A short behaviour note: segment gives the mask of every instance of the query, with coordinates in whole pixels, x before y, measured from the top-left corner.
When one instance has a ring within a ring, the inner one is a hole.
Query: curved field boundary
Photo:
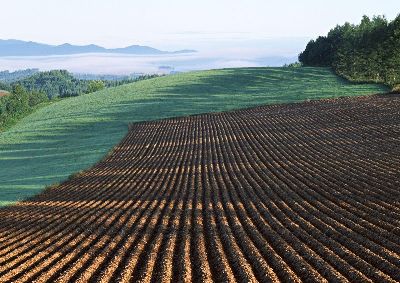
[[[318,99],[345,96],[355,96],[388,92],[388,87],[375,84],[360,84],[350,83],[336,76],[329,68],[243,68],[193,72],[152,79],[108,89],[98,92],[62,100],[41,108],[25,118],[5,132],[0,132],[0,207],[31,196],[41,191],[45,186],[66,180],[72,174],[93,166],[126,135],[128,123],[231,110],[265,104],[300,102],[309,99]]]
[[[400,282],[400,133],[400,95],[386,95],[321,101],[298,104],[257,107],[239,111],[195,116],[132,124],[129,133],[108,157],[91,169],[74,178],[31,199],[0,210],[0,282],[133,282],[212,282],[269,282],[273,281],[314,282]]]

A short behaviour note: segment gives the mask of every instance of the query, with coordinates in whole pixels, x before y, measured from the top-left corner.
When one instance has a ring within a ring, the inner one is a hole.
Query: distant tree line
[[[18,70],[13,72],[7,71],[9,70],[4,71],[0,71],[0,83],[10,83],[15,82],[24,78],[30,77],[31,76],[39,72],[39,69],[26,69],[24,70]]]
[[[127,84],[143,80],[151,79],[154,78],[163,76],[165,75],[153,74],[145,74],[147,75],[142,75],[135,77],[129,77],[117,80],[104,80],[105,87],[115,87],[121,85]]]
[[[65,70],[51,70],[53,71],[40,72],[33,75],[27,78],[25,78],[14,83],[11,85],[21,85],[29,91],[36,91],[46,93],[49,99],[56,97],[66,97],[77,96],[84,93],[88,90],[89,81],[82,81],[77,79],[71,74]]]
[[[332,67],[337,74],[352,81],[359,82],[371,82],[384,83],[390,86],[395,90],[400,91],[400,15],[390,22],[383,16],[376,16],[372,18],[364,16],[360,24],[354,25],[347,23],[337,26],[329,32],[327,36],[320,36],[315,40],[311,40],[304,51],[299,56],[299,61],[305,66],[317,66]]]
[[[284,64],[283,67],[286,68],[299,68],[303,66],[302,63],[298,62],[293,62],[295,63]]]
[[[22,79],[16,80],[9,83],[0,80],[0,90],[5,90],[11,93],[5,96],[0,97],[0,132],[25,116],[29,114],[39,105],[52,99],[70,97],[98,91],[108,87],[113,87],[142,80],[153,78],[159,75],[144,75],[133,78],[128,78],[117,80],[86,80],[74,78],[74,75],[65,70],[56,70],[44,72],[34,72],[34,74],[28,77],[24,77],[23,74],[29,73],[30,69],[23,71],[18,71],[18,76],[22,75]],[[5,75],[7,72],[3,72]]]
[[[134,78],[129,78],[117,80],[94,80],[78,79],[72,74],[65,70],[51,70],[53,71],[37,72],[30,76],[18,80],[8,84],[0,82],[0,89],[9,90],[15,86],[20,85],[25,88],[29,92],[38,92],[45,93],[48,97],[50,99],[57,97],[61,97],[62,98],[76,96],[97,91],[109,87],[113,87],[155,77],[159,75],[145,75]]]
[[[142,73],[134,73],[127,75],[107,74],[100,74],[80,73],[74,73],[74,77],[85,80],[93,80],[112,81],[119,81],[129,79],[135,79],[139,77],[145,75]]]

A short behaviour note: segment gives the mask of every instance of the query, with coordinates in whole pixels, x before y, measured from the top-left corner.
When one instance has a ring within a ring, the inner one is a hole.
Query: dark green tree
[[[372,18],[364,16],[359,25],[352,25],[348,23],[341,26],[337,26],[329,32],[327,36],[323,36],[309,42],[306,48],[299,56],[299,61],[305,66],[319,66],[332,67],[338,75],[342,76],[352,81],[361,82],[383,82],[394,88],[400,83],[400,15],[390,23],[384,16],[376,16]]]
[[[101,90],[105,88],[105,83],[103,81],[99,80],[92,80],[94,81],[89,81],[87,89],[87,91],[85,92],[90,93],[95,92]]]

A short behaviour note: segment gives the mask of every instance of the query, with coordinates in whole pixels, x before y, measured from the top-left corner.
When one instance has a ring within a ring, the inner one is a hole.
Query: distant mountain
[[[175,54],[190,53],[197,52],[194,50],[182,50],[171,52],[159,50],[151,47],[146,46],[134,45],[123,48],[108,49],[94,44],[81,46],[73,45],[67,43],[60,45],[52,45],[10,39],[12,40],[0,40],[0,56],[36,56],[59,55],[84,54],[85,53],[99,53],[122,54],[147,55]]]

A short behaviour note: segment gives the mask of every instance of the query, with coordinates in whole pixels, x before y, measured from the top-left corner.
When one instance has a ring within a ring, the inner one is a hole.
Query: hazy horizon
[[[331,1],[307,0],[303,1],[287,0],[276,1],[258,0],[241,1],[237,0],[201,1],[175,0],[168,1],[154,0],[143,1],[121,0],[117,1],[103,0],[39,0],[35,1],[23,0],[15,0],[2,3],[3,14],[0,18],[0,25],[7,28],[0,29],[0,39],[14,39],[56,45],[67,43],[78,45],[96,44],[108,48],[118,48],[133,45],[149,46],[160,50],[169,51],[193,49],[200,53],[171,59],[167,56],[154,58],[147,58],[145,64],[140,56],[130,56],[128,61],[123,61],[123,57],[94,56],[53,58],[8,58],[0,57],[0,70],[14,70],[24,68],[57,69],[64,68],[76,72],[87,70],[93,73],[122,73],[137,72],[140,65],[143,71],[154,70],[167,62],[176,70],[193,70],[217,67],[266,66],[293,62],[310,39],[325,34],[333,27],[344,22],[359,23],[363,15],[383,15],[392,20],[400,11],[400,2],[396,0],[359,0],[349,1],[341,0]],[[270,58],[279,57],[281,61]]]
[[[174,0],[169,1],[153,0],[144,1],[121,0],[117,2],[108,0],[39,0],[35,1],[23,0],[15,0],[2,3],[3,14],[0,18],[0,26],[7,27],[0,30],[0,39],[14,39],[38,42],[55,45],[66,43],[77,45],[96,44],[109,48],[122,47],[136,44],[150,46],[168,51],[178,49],[193,49],[205,42],[233,41],[237,40],[242,41],[275,38],[311,38],[325,34],[333,27],[344,22],[358,23],[363,15],[385,15],[392,20],[400,11],[400,3],[396,0],[359,0],[349,1],[341,0],[331,1],[307,0],[303,1],[287,0],[276,1],[256,0],[242,1],[238,0],[202,1]],[[16,17],[24,20],[15,20]]]
[[[170,71],[176,71],[181,72],[197,70],[216,69],[234,67],[247,67],[280,66],[296,61],[298,53],[304,48],[308,40],[304,37],[299,39],[283,39],[277,40],[271,39],[247,41],[222,41],[213,44],[203,43],[202,47],[197,49],[197,53],[181,54],[145,55],[113,54],[84,54],[64,55],[42,56],[22,56],[0,57],[0,71],[4,70],[8,70],[12,71],[29,68],[37,68],[43,71],[54,69],[65,69],[74,73],[110,74],[123,75],[134,73],[165,73],[165,69],[161,70],[160,67],[170,67]]]

